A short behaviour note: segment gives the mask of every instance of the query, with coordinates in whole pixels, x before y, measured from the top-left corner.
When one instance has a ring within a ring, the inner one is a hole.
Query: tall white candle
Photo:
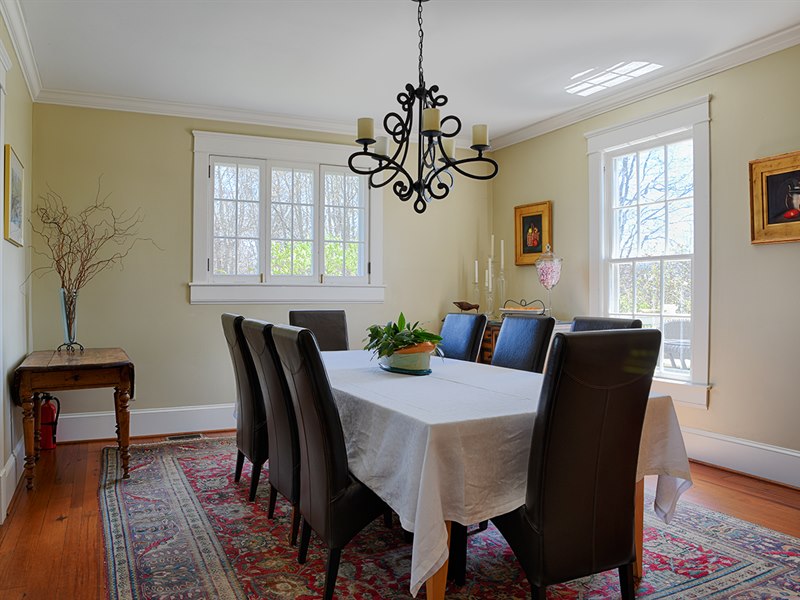
[[[443,146],[445,155],[451,159],[455,158],[455,142],[453,138],[447,138],[443,140]]]
[[[487,287],[488,289],[489,283],[489,279],[488,270],[485,270],[485,287]]]
[[[374,120],[368,117],[358,118],[357,125],[357,140],[374,139]]]
[[[488,146],[488,126],[484,124],[477,124],[473,125],[472,132],[472,146]]]
[[[490,257],[488,261],[488,278],[489,276],[488,287],[489,291],[493,290],[492,289],[492,281],[493,277],[492,268],[492,258]]]
[[[373,152],[381,156],[388,156],[388,138],[385,136],[378,136]]]
[[[479,262],[476,258],[474,265],[474,283],[478,285],[479,278],[478,280],[479,274],[478,276],[479,270]]]
[[[501,239],[500,244],[500,268],[502,272],[504,269],[504,240]]]
[[[491,235],[490,254],[490,258],[493,259],[494,257],[494,245],[495,241],[494,234]]]

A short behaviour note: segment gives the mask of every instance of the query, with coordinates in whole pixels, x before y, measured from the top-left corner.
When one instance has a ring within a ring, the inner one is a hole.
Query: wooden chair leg
[[[252,503],[255,499],[261,472],[262,465],[253,464],[251,475],[251,481],[249,493],[249,499]]]
[[[618,569],[619,573],[621,596],[623,600],[634,600],[635,596],[634,573],[634,568],[633,563],[622,566]]]
[[[546,585],[535,585],[531,584],[532,600],[546,600]]]
[[[328,554],[326,579],[323,600],[332,600],[341,556],[341,549],[335,548],[330,548]]]
[[[310,540],[311,529],[310,526],[304,518],[302,523],[300,544],[298,554],[298,563],[303,564],[306,562],[307,552]]]
[[[277,490],[274,485],[270,485],[270,493],[268,507],[268,518],[273,520],[277,496]]]
[[[393,525],[393,521],[392,510],[388,507],[384,512],[383,516],[384,522],[385,527],[391,529]]]
[[[243,468],[244,461],[245,457],[241,451],[237,451],[237,455],[234,481],[238,483],[240,479]]]
[[[297,543],[297,539],[298,531],[300,524],[300,512],[298,506],[292,506],[292,523],[290,537],[290,545],[293,546]]]
[[[456,522],[452,521],[451,528],[448,567],[448,579],[453,581],[457,586],[461,586],[465,585],[466,573],[467,540],[467,527]]]

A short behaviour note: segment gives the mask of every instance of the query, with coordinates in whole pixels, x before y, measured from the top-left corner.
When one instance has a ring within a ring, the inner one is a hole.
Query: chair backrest
[[[641,432],[654,370],[658,358],[661,334],[658,330],[646,329],[556,334],[553,340],[534,424],[529,461],[525,512],[533,528],[541,533],[543,562],[549,581],[558,581],[611,568],[634,560],[634,507],[635,481]]]
[[[571,331],[575,332],[588,331],[595,331],[617,329],[638,329],[642,328],[642,321],[639,319],[582,316],[580,317],[575,317],[572,324]]]
[[[273,324],[267,322],[251,319],[245,319],[242,324],[243,333],[254,360],[255,367],[265,403],[267,415],[267,426],[270,443],[269,481],[295,505],[299,500],[300,454],[296,416],[286,380],[272,335]]]
[[[474,362],[477,360],[487,320],[486,314],[458,313],[449,313],[445,316],[440,334],[442,341],[437,345],[445,357]]]
[[[349,350],[349,342],[345,310],[290,310],[289,315],[289,325],[309,329],[313,334],[321,351]]]
[[[231,357],[236,381],[237,425],[237,447],[251,462],[262,464],[268,455],[268,437],[266,419],[266,409],[252,356],[245,340],[242,328],[243,316],[225,313],[221,317],[222,325]]]
[[[319,535],[326,539],[331,526],[329,508],[333,498],[348,486],[349,474],[345,442],[338,410],[334,402],[329,380],[316,342],[310,330],[289,326],[274,325],[272,333],[284,373],[297,418],[301,461],[300,508],[303,517]]]
[[[494,347],[491,364],[493,365],[541,373],[543,368],[555,321],[552,317],[536,316],[507,316],[503,319],[497,340]]]

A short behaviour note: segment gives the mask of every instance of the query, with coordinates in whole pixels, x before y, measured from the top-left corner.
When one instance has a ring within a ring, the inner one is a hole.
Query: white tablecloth
[[[525,503],[527,466],[533,423],[543,378],[540,374],[432,357],[432,375],[418,377],[384,372],[365,350],[322,353],[342,420],[351,472],[380,496],[399,515],[403,528],[414,532],[411,573],[411,593],[415,596],[423,583],[443,565],[448,556],[446,519],[468,525],[508,512]],[[650,474],[660,474],[655,504],[656,512],[665,520],[671,516],[679,495],[691,485],[688,462],[670,397],[652,396],[646,415],[637,478]]]

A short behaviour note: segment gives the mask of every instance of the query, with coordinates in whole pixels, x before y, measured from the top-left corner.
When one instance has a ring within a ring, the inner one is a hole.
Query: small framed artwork
[[[756,244],[800,241],[800,151],[754,160],[749,163],[751,192],[751,243]]]
[[[23,166],[10,145],[6,143],[5,148],[4,212],[4,235],[6,240],[18,246],[22,246],[24,226],[23,185],[24,179]]]
[[[514,209],[515,233],[515,265],[533,265],[549,244],[552,251],[552,217],[551,200],[537,203],[517,206]]]

